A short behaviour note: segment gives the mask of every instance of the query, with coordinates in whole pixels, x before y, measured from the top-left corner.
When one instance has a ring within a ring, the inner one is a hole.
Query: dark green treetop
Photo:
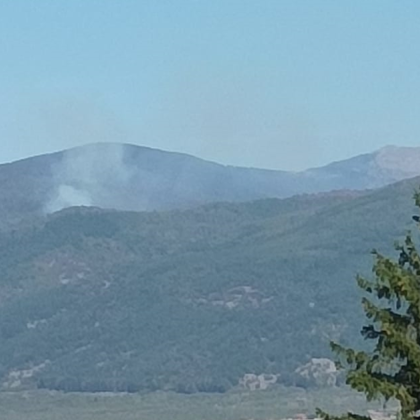
[[[371,340],[373,346],[371,351],[357,351],[351,348],[346,348],[336,343],[331,343],[332,350],[338,355],[337,367],[347,367],[346,383],[356,390],[364,393],[368,401],[396,399],[400,403],[401,419],[406,420],[420,418],[420,256],[412,237],[408,232],[403,243],[395,245],[399,255],[397,262],[374,251],[375,261],[373,266],[374,280],[368,280],[361,277],[357,277],[357,284],[367,294],[362,299],[362,305],[368,321],[361,331],[362,336],[367,340]],[[368,419],[365,417],[351,413],[339,417],[333,417],[319,410],[318,414],[326,420],[341,419]],[[420,192],[416,192],[414,196],[416,206],[420,208]]]

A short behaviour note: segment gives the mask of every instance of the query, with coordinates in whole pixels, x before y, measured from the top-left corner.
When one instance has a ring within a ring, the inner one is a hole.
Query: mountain
[[[375,152],[357,156],[347,160],[332,163],[324,167],[307,170],[300,174],[309,178],[314,177],[320,185],[323,185],[323,190],[344,189],[354,189],[359,190],[376,188],[394,183],[401,180],[411,178],[420,175],[420,147],[405,147],[387,146]]]
[[[357,343],[362,319],[358,292],[354,279],[356,272],[370,274],[372,247],[391,254],[394,240],[402,237],[407,228],[414,228],[411,218],[413,210],[412,193],[420,180],[416,178],[370,192],[325,194],[280,199],[267,199],[244,203],[217,203],[191,209],[160,212],[130,212],[81,207],[69,208],[0,234],[0,383],[7,389],[30,386],[71,391],[127,391],[167,389],[183,392],[212,391],[221,392],[237,385],[245,374],[272,374],[285,384],[296,382],[295,371],[313,358],[329,357],[328,340]]]
[[[177,208],[189,208],[211,202],[238,202],[272,197],[283,198],[298,194],[347,189],[360,190],[379,187],[420,174],[420,148],[405,148],[387,147],[371,154],[364,155],[318,168],[296,173],[281,171],[225,166],[200,159],[184,154],[167,152],[138,146],[103,143],[89,145],[52,154],[35,157],[7,164],[0,165],[0,227],[10,223],[15,224],[23,219],[44,213],[50,213],[67,207],[82,205],[123,210],[167,210]]]

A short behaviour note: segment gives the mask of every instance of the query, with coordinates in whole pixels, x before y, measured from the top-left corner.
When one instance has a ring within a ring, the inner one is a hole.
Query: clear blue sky
[[[293,170],[316,166],[379,148],[387,144],[420,146],[420,2],[416,0],[305,0],[175,0],[1,0],[0,5],[0,162],[97,141],[127,142],[192,154],[222,163]]]

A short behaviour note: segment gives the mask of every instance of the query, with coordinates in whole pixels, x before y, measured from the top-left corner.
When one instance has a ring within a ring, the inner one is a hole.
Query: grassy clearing
[[[160,392],[141,395],[135,394],[88,394],[76,393],[72,394],[41,392],[0,393],[0,419],[5,420],[235,420],[250,419],[267,420],[291,417],[299,413],[313,414],[317,406],[336,413],[348,410],[364,412],[368,409],[363,397],[347,389],[329,389],[306,391],[299,389],[284,388],[280,387],[269,391],[251,392],[231,392],[224,394],[198,394],[188,395]],[[379,408],[370,404],[369,408]]]

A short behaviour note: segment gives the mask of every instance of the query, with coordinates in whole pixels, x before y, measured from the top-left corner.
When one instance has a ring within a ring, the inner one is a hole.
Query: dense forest
[[[167,389],[182,392],[223,392],[234,387],[246,373],[278,375],[279,381],[287,385],[296,383],[296,369],[312,358],[330,357],[329,340],[358,342],[361,313],[354,278],[357,272],[369,275],[371,265],[370,250],[374,247],[390,253],[393,239],[403,236],[410,226],[412,193],[419,180],[410,180],[374,191],[359,193],[335,193],[296,197],[284,200],[268,199],[245,203],[218,203],[184,211],[150,212],[105,211],[97,208],[75,207],[4,230],[0,236],[0,340],[0,377],[4,388],[34,387],[76,391],[129,391]]]

